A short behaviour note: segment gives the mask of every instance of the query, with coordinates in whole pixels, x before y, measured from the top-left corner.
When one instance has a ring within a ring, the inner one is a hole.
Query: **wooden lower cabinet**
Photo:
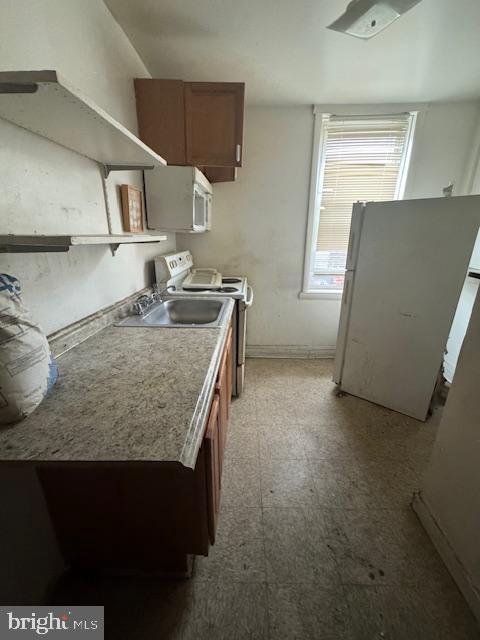
[[[221,360],[218,372],[214,398],[212,404],[206,433],[203,445],[205,449],[207,472],[207,494],[209,506],[209,528],[210,542],[214,543],[220,503],[224,454],[226,447],[228,424],[232,394],[232,328],[230,327],[228,333],[226,344]]]
[[[208,555],[209,546],[214,543],[220,503],[221,477],[231,394],[231,333],[230,329],[219,372],[203,442],[198,455],[195,469],[188,469],[179,463],[169,462],[42,463],[37,465],[37,472],[60,547],[66,563],[73,567],[128,572],[164,571],[185,574],[188,567],[188,557],[192,555]]]
[[[219,439],[220,443],[219,456],[219,467],[220,479],[223,469],[223,461],[226,444],[228,423],[232,393],[232,329],[230,328],[226,346],[224,351],[219,369],[215,391],[219,399]]]
[[[207,494],[205,479],[205,458],[200,454],[195,470],[190,470],[177,463],[91,464],[42,465],[37,470],[57,538],[66,563],[74,567],[88,569],[156,571],[161,570],[181,571],[180,567],[188,554],[208,555],[209,541],[208,519],[206,510]]]
[[[222,445],[219,424],[219,399],[216,394],[213,400],[206,432],[203,444],[206,471],[208,526],[210,543],[214,545],[219,510],[220,506],[221,477],[220,458],[220,452]]]

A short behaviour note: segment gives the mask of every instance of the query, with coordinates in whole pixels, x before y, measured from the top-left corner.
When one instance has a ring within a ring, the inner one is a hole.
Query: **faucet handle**
[[[156,302],[160,300],[161,300],[161,292],[160,292],[157,284],[155,283],[152,288],[153,290],[151,295],[151,299]]]
[[[155,301],[163,301],[163,296],[168,293],[168,290],[173,288],[174,290],[176,289],[175,285],[170,284],[166,286],[166,287],[159,291],[159,288],[157,283],[153,285],[153,293],[152,295]]]
[[[142,315],[148,306],[150,300],[149,296],[148,296],[144,294],[138,297],[133,305],[133,309],[136,314],[138,315]]]

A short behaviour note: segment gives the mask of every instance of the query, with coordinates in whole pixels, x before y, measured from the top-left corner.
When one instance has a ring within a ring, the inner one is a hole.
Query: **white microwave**
[[[195,233],[207,231],[211,229],[213,191],[212,186],[202,172],[194,167],[172,166],[154,168],[145,172],[145,191],[147,226],[150,230]]]

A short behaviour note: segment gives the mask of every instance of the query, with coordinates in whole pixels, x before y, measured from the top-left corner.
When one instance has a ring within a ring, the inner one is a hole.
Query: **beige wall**
[[[4,0],[0,7],[0,62],[2,69],[56,69],[85,94],[133,131],[137,129],[133,77],[149,75],[138,55],[101,0]],[[0,120],[0,170],[2,177],[0,185],[0,233],[108,233],[100,170],[96,163],[7,122]],[[65,326],[142,288],[153,280],[152,256],[175,248],[173,235],[163,244],[121,246],[113,258],[108,247],[80,247],[63,254],[0,255],[0,270],[17,276],[23,284],[25,301],[48,334]],[[118,185],[124,183],[141,185],[141,172],[111,173],[108,192],[114,233],[122,231]]]
[[[248,318],[248,342],[250,349],[260,346],[268,353],[332,354],[335,346],[340,306],[340,300],[299,300],[302,281],[313,129],[312,107],[275,108],[277,107],[247,108],[245,122],[244,167],[239,170],[236,183],[215,184],[213,228],[210,233],[197,236],[177,235],[177,247],[191,249],[197,266],[216,266],[225,273],[247,275],[255,289],[255,301]],[[405,196],[410,198],[440,196],[443,188],[452,179],[455,183],[459,194],[470,152],[470,145],[478,114],[478,105],[474,103],[454,103],[445,105],[423,105],[419,118]]]
[[[217,266],[223,273],[246,275],[254,286],[255,299],[248,318],[248,346],[300,346],[306,350],[323,349],[331,355],[336,339],[339,303],[335,300],[315,301],[298,299],[302,279],[313,129],[312,107],[291,108],[247,108],[245,123],[244,168],[239,170],[236,183],[214,184],[213,227],[210,233],[195,237],[177,234],[177,247],[191,249],[198,266]]]
[[[411,165],[404,195],[405,198],[422,198],[442,196],[442,187],[446,186],[450,181],[454,182],[454,196],[471,193],[466,184],[472,157],[472,145],[477,145],[475,138],[480,110],[480,102],[455,102],[443,104],[432,104],[420,109],[411,161]]]

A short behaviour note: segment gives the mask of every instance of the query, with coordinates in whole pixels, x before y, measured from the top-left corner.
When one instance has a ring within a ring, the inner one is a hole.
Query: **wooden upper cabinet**
[[[135,89],[140,139],[167,160],[167,164],[196,166],[211,168],[214,181],[235,180],[235,168],[242,165],[243,144],[244,96],[244,83],[219,83],[185,82],[178,80],[146,79],[135,79]]]
[[[210,183],[225,182],[231,182],[236,180],[237,174],[237,167],[213,167],[199,166],[198,168],[202,171],[209,181]]]
[[[135,88],[139,135],[140,139],[164,158],[168,164],[179,165],[186,165],[185,137],[184,82],[180,80],[142,79],[135,79],[134,84]]]
[[[191,82],[185,84],[185,116],[186,138],[186,155],[188,164],[218,167],[233,167],[242,166],[243,140],[244,88],[244,83],[213,83]]]

